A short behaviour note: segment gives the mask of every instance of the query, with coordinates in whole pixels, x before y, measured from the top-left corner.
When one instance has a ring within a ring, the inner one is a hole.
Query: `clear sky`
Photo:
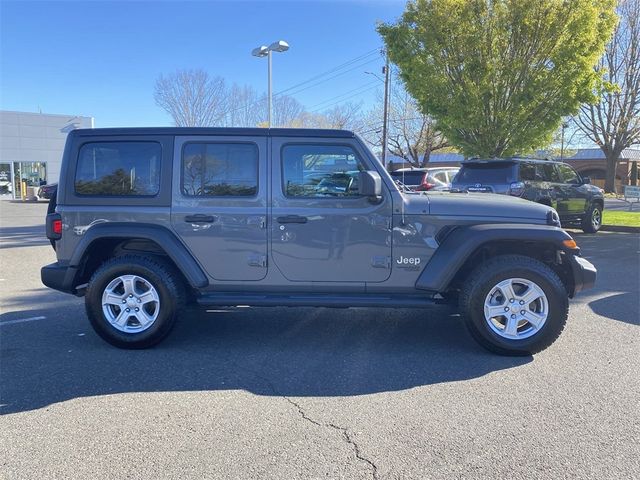
[[[273,63],[274,92],[288,88],[358,57],[362,58],[339,71],[345,73],[316,85],[312,82],[294,96],[310,110],[322,109],[341,101],[362,101],[367,105],[374,101],[379,82],[365,71],[380,72],[384,60],[373,50],[381,47],[382,42],[375,30],[376,22],[397,20],[404,8],[405,1],[200,1],[180,2],[158,1],[137,2],[129,1],[53,1],[41,2],[0,0],[0,76],[1,84],[0,109],[94,116],[96,127],[171,125],[171,118],[153,102],[154,83],[159,74],[186,68],[200,68],[226,79],[229,83],[250,84],[259,91],[266,91],[267,62],[249,55],[254,47],[281,39],[288,41],[292,49],[285,53],[274,54]]]

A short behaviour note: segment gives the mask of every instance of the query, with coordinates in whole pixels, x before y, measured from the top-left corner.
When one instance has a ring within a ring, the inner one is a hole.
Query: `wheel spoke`
[[[122,308],[118,315],[115,319],[113,323],[114,323],[120,327],[123,328],[125,327],[129,318],[131,314],[131,313],[126,311],[126,309]]]
[[[126,295],[131,295],[135,293],[135,277],[133,276],[123,276],[122,279],[124,291]]]
[[[496,305],[492,306],[485,306],[485,316],[492,318],[505,315],[504,305],[500,305],[494,306]]]
[[[517,318],[512,318],[509,316],[505,325],[504,334],[510,336],[516,336],[517,334],[518,321]]]
[[[516,296],[513,288],[512,279],[507,279],[498,284],[498,288],[503,294],[505,298],[505,303],[509,303],[510,299],[514,299]]]
[[[530,284],[525,294],[520,298],[525,302],[524,305],[527,306],[529,305],[539,298],[543,296],[543,292],[539,290],[536,286]]]
[[[149,315],[144,309],[140,308],[139,311],[135,312],[135,315],[139,322],[141,327],[145,327],[151,323],[152,323],[154,319],[153,316]]]
[[[526,320],[536,329],[538,329],[546,319],[544,315],[527,310],[523,316],[525,320]]]
[[[158,300],[157,294],[152,290],[150,290],[138,296],[142,305],[152,302],[157,302]]]
[[[115,305],[122,306],[122,296],[114,293],[112,292],[106,292],[104,296],[103,297],[103,305]]]

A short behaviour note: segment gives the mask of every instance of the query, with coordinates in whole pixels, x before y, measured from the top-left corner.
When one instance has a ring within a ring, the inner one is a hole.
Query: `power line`
[[[378,85],[378,82],[370,82],[362,85],[337,96],[331,97],[324,101],[309,107],[310,111],[312,111],[318,107],[326,103],[328,103],[339,98],[347,95],[363,88],[372,86],[373,84]]]
[[[347,97],[338,101],[325,106],[318,109],[312,110],[310,111],[313,112],[320,110],[324,110],[329,108],[337,104],[344,102],[344,101],[367,92],[374,89],[378,87],[378,85],[377,84],[373,86],[354,94]]]

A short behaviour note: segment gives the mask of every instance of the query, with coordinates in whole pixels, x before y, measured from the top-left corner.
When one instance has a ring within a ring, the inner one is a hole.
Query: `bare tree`
[[[274,127],[284,127],[291,126],[295,119],[300,116],[304,109],[303,105],[291,96],[282,95],[278,95],[273,98],[273,117],[272,122]],[[264,96],[263,104],[266,112],[267,98],[268,97]]]
[[[162,75],[156,80],[154,96],[155,103],[170,114],[176,126],[185,126],[198,127],[218,125],[224,117],[227,111],[227,99],[224,79],[220,77],[210,77],[208,73],[199,69],[193,70],[179,70],[172,74],[166,76]]]
[[[387,149],[390,153],[403,159],[416,167],[423,167],[428,164],[431,153],[449,146],[446,140],[431,117],[422,113],[414,99],[402,87],[400,83],[396,81],[391,93],[391,98],[389,108],[388,141]],[[382,103],[380,99],[379,105],[369,112],[365,124],[369,124],[359,131],[372,147],[382,149]]]
[[[227,102],[228,110],[224,118],[224,126],[235,127],[254,127],[258,126],[264,116],[262,111],[263,103],[255,89],[247,85],[240,85],[234,84],[229,91]]]
[[[621,0],[618,7],[620,21],[618,27],[601,60],[596,68],[605,73],[605,82],[598,93],[599,99],[598,103],[583,106],[580,113],[575,120],[578,127],[585,133],[587,137],[601,148],[606,158],[607,165],[605,184],[605,190],[612,193],[615,189],[615,173],[622,151],[630,146],[640,142],[640,0]]]

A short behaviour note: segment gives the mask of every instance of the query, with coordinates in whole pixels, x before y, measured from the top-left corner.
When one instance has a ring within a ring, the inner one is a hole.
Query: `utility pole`
[[[388,127],[389,87],[390,77],[389,60],[388,53],[385,52],[385,65],[382,72],[385,76],[384,87],[383,127],[382,140],[382,165],[386,168],[386,164],[388,136]]]
[[[563,161],[564,153],[564,144],[565,134],[565,130],[568,126],[568,123],[564,122],[563,121],[561,128],[561,144],[560,161]]]

